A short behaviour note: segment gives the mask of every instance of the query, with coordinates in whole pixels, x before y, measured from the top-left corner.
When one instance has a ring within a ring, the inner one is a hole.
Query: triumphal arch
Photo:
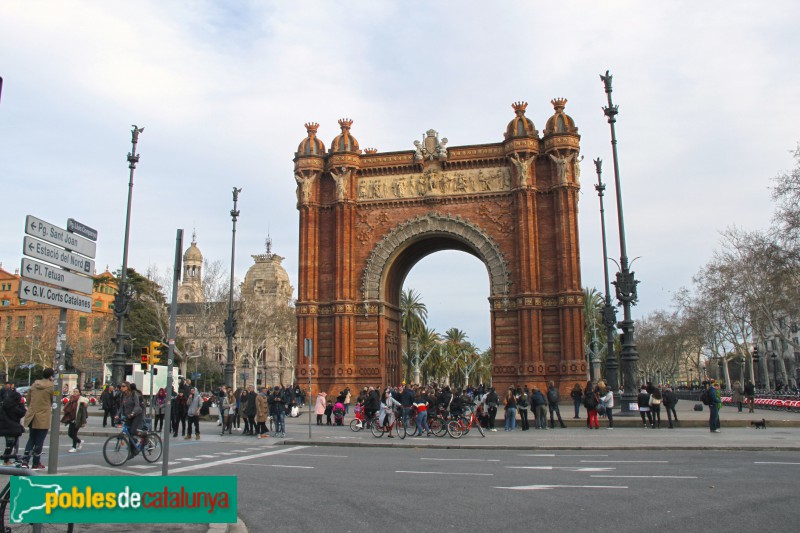
[[[317,135],[319,124],[306,123],[307,136],[300,144],[294,158],[300,226],[298,298],[296,305],[298,325],[298,381],[308,380],[307,362],[303,353],[304,339],[313,339],[314,352],[310,368],[314,389],[337,392],[348,385],[353,391],[367,385],[398,384],[402,378],[402,360],[399,299],[405,277],[419,260],[439,250],[462,250],[484,262],[490,282],[487,311],[491,317],[493,385],[538,384],[553,380],[564,390],[587,378],[583,341],[583,305],[578,240],[579,134],[573,120],[564,112],[566,99],[551,100],[554,110],[541,135],[526,114],[527,102],[513,103],[514,114],[500,142],[453,147],[436,131],[430,130],[403,151],[381,152],[370,147],[362,151],[351,130],[353,120],[339,119],[340,131],[328,148]],[[457,263],[451,273],[458,277]]]

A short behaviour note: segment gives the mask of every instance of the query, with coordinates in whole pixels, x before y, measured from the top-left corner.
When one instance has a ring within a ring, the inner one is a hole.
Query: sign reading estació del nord
[[[93,259],[96,255],[96,243],[83,237],[71,233],[64,229],[51,224],[31,215],[26,216],[25,233],[33,236],[52,244],[54,244],[88,257]]]
[[[68,252],[61,247],[43,242],[28,236],[23,239],[23,254],[74,271],[80,272],[88,275],[92,275],[94,271],[94,261],[82,256]]]
[[[41,285],[22,279],[20,279],[19,294],[20,298],[34,301],[59,307],[71,309],[88,313],[92,313],[92,298],[80,294],[68,292],[68,291]]]
[[[91,295],[93,288],[93,278],[82,276],[68,271],[29,259],[23,257],[21,265],[21,273],[23,277],[33,280],[52,284],[67,289],[75,290],[83,293]]]

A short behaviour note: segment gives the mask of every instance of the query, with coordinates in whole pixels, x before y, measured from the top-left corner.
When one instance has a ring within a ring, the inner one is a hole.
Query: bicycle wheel
[[[350,425],[350,429],[355,432],[361,431],[363,429],[362,425],[362,421],[358,420],[359,419],[355,419],[351,421]]]
[[[149,432],[147,435],[145,444],[142,450],[142,454],[145,460],[150,463],[154,463],[160,459],[163,451],[163,447],[162,440],[158,434],[154,432]]]
[[[394,425],[394,429],[397,435],[400,439],[404,439],[406,437],[407,433],[405,425],[403,424],[401,419],[396,419]]]
[[[32,531],[34,524],[15,524],[10,522],[10,512],[11,508],[9,500],[10,483],[0,493],[0,531],[4,533],[13,532],[19,532],[19,533]],[[74,530],[74,524],[70,523],[68,524],[41,524],[39,525],[43,533],[56,532],[63,532],[72,533]]]
[[[468,416],[462,416],[458,419],[460,423],[460,428],[462,432],[462,436],[467,436],[470,430],[470,420]]]
[[[131,451],[129,439],[125,434],[118,434],[108,438],[104,444],[103,449],[103,456],[108,463],[113,466],[122,466],[131,456]]]
[[[451,438],[459,439],[463,434],[463,427],[459,419],[455,419],[448,422],[447,427],[447,432]]]
[[[412,437],[417,434],[417,427],[415,418],[409,417],[405,424],[404,423],[406,434],[407,436]]]
[[[429,421],[429,426],[433,434],[437,437],[443,437],[447,432],[447,428],[446,423],[443,418],[439,417],[435,417]]]
[[[374,437],[379,438],[383,436],[384,430],[377,419],[376,419],[371,422],[370,427],[371,432]]]

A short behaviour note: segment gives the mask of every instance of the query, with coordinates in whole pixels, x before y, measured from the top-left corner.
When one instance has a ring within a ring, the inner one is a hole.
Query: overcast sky
[[[609,128],[601,109],[606,102],[599,74],[609,68],[614,76],[614,103],[620,106],[617,129],[628,251],[641,284],[635,318],[670,305],[672,297],[712,255],[721,230],[733,224],[748,228],[766,227],[771,216],[770,179],[793,166],[790,152],[800,139],[799,2],[686,1],[518,2],[453,1],[427,2],[349,1],[290,2],[30,1],[4,0],[0,5],[0,75],[4,80],[0,105],[0,181],[4,197],[0,213],[0,260],[7,271],[19,269],[25,215],[30,214],[63,227],[70,216],[99,230],[97,268],[118,269],[122,261],[131,125],[145,126],[139,142],[140,163],[135,175],[129,265],[143,273],[151,266],[171,270],[177,228],[185,229],[187,247],[194,228],[204,257],[230,265],[232,187],[241,187],[235,275],[241,280],[269,234],[297,288],[298,222],[292,159],[309,120],[320,123],[319,136],[327,145],[339,131],[337,119],[350,116],[359,145],[384,151],[409,150],[426,129],[434,128],[453,145],[501,142],[514,100],[528,101],[527,115],[541,132],[552,111],[551,98],[568,98],[566,110],[580,128],[583,165],[580,211],[582,285],[603,288],[598,205],[592,159],[604,159],[609,255],[619,259]],[[441,252],[424,259],[405,282],[420,292],[429,310],[429,325],[440,332],[458,326],[481,348],[489,347],[488,280],[484,265],[467,254]]]

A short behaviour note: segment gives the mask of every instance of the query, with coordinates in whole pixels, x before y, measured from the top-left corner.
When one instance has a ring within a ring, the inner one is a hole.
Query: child
[[[333,410],[333,406],[331,401],[328,401],[325,409],[326,421],[326,425],[332,425],[331,415],[332,415]]]

